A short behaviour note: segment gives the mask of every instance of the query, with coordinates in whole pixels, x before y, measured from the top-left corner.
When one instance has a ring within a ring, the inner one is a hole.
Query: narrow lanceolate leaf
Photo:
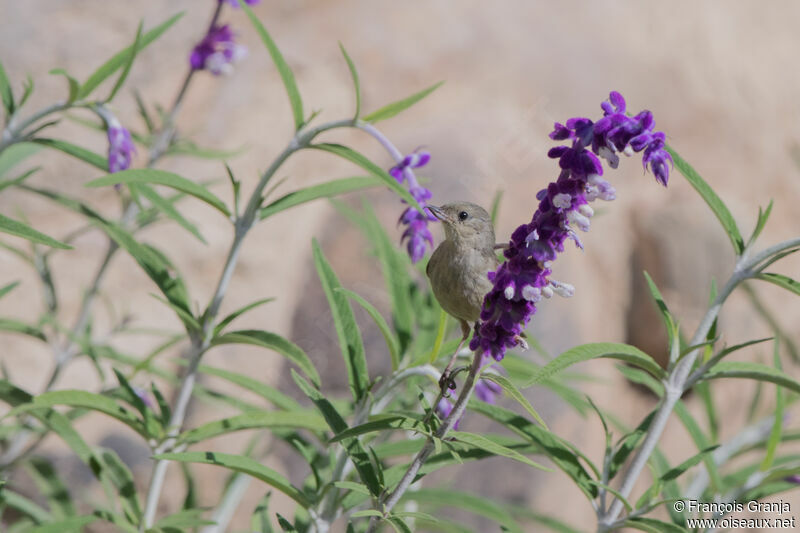
[[[776,387],[776,405],[773,424],[767,444],[766,454],[760,466],[761,471],[768,471],[774,462],[777,447],[781,440],[781,436],[783,427],[784,397],[782,387]],[[779,343],[776,339],[774,345],[773,358],[776,371],[782,371],[779,348]]]
[[[283,493],[305,508],[311,507],[312,503],[302,492],[293,486],[284,476],[254,460],[244,456],[213,452],[185,452],[181,453],[167,453],[154,456],[154,459],[218,465],[228,469],[249,475],[266,483]]]
[[[67,103],[71,103],[76,99],[80,86],[79,82],[73,77],[67,73],[64,69],[59,68],[57,69],[52,69],[48,74],[55,75],[59,75],[64,76],[67,81],[68,87],[68,94]]]
[[[340,49],[346,61],[354,84],[355,100],[355,107],[354,120],[358,119],[360,115],[361,105],[361,92],[358,73],[356,67],[343,45],[339,42]]]
[[[0,154],[0,176],[4,175],[10,170],[20,163],[38,152],[41,148],[35,144],[28,142],[20,142],[7,147]]]
[[[75,516],[51,523],[41,525],[30,530],[28,530],[28,533],[59,533],[83,531],[86,525],[98,520],[98,516],[90,515],[88,516]]]
[[[66,141],[47,138],[34,138],[31,142],[43,145],[63,152],[87,163],[101,170],[108,171],[108,163],[107,158],[89,150]]]
[[[620,360],[646,370],[659,380],[665,376],[664,371],[652,357],[631,345],[616,343],[593,343],[575,347],[561,354],[542,367],[524,386],[525,387],[540,383],[568,367],[577,363],[597,358],[610,358]]]
[[[211,367],[204,365],[200,365],[199,370],[200,372],[223,379],[252,392],[264,398],[278,408],[286,410],[300,410],[303,408],[294,399],[283,393],[274,387],[267,385],[261,380],[252,377],[222,369]]]
[[[212,345],[233,344],[249,344],[273,350],[286,357],[295,364],[319,387],[320,382],[320,378],[318,373],[310,359],[307,355],[300,347],[288,340],[274,333],[261,330],[240,330],[227,333],[213,339]]]
[[[703,461],[706,456],[719,447],[719,445],[713,445],[702,450],[697,454],[684,461],[684,462],[668,471],[661,476],[661,481],[669,481],[677,478],[687,470],[692,467]]]
[[[484,372],[479,378],[495,382],[510,396],[523,406],[528,413],[540,424],[546,429],[548,429],[547,425],[538,413],[512,382],[508,379],[501,375],[489,372]]]
[[[127,425],[144,436],[148,437],[144,429],[142,422],[129,411],[114,400],[108,397],[82,390],[59,390],[44,393],[34,397],[30,403],[18,406],[12,411],[23,412],[44,408],[49,408],[59,405],[81,408],[97,411],[107,415]]]
[[[161,35],[183,16],[183,12],[175,15],[163,23],[142,35],[134,45],[129,46],[117,53],[91,74],[81,87],[78,93],[78,98],[82,99],[89,95],[92,91],[115,72],[122,67],[130,60],[132,50],[135,45],[140,52]]]
[[[367,392],[369,387],[369,378],[363,341],[351,307],[345,294],[336,291],[341,285],[336,275],[324,256],[318,243],[315,239],[312,244],[315,266],[330,307],[341,350],[347,370],[350,388],[355,402],[360,401]]]
[[[331,181],[301,189],[287,194],[273,201],[259,210],[259,218],[264,219],[291,207],[322,198],[326,198],[345,193],[367,189],[383,184],[380,179],[373,177],[350,177]]]
[[[169,218],[173,220],[189,232],[204,244],[208,244],[207,243],[195,225],[189,221],[175,208],[173,203],[160,196],[153,188],[145,184],[130,184],[135,193],[140,194],[149,200],[151,204]]]
[[[0,299],[1,299],[19,285],[20,281],[16,281],[9,283],[1,288],[0,289]]]
[[[747,244],[748,246],[754,242],[760,235],[763,230],[770,215],[773,205],[773,201],[771,200],[768,205],[766,209],[762,211],[760,206],[756,225],[750,238],[749,239]]]
[[[375,111],[364,117],[365,121],[373,123],[393,117],[423,99],[443,84],[444,82],[442,81],[408,97],[389,104]]]
[[[365,423],[345,430],[331,438],[329,442],[338,442],[350,438],[373,432],[401,429],[409,431],[414,431],[428,434],[426,428],[421,420],[397,414],[383,414],[374,416],[370,421]]]
[[[393,371],[398,369],[399,363],[399,344],[387,322],[375,307],[361,296],[354,292],[340,287],[334,290],[341,292],[357,302],[371,317],[381,332],[387,345],[390,355]]]
[[[224,202],[201,185],[173,173],[154,169],[128,169],[87,183],[86,187],[112,186],[118,184],[136,184],[141,183],[163,185],[185,193],[203,201],[220,211],[226,216],[231,216]]]
[[[140,21],[133,44],[129,48],[129,52],[121,72],[114,86],[105,101],[108,102],[112,101],[119,90],[122,86],[128,75],[135,59],[140,50],[140,45],[142,34],[143,23]]]
[[[756,363],[744,362],[734,362],[724,361],[719,363],[705,374],[704,379],[731,378],[743,378],[771,382],[800,394],[800,383],[789,376],[782,371],[775,368]]]
[[[407,491],[400,502],[414,501],[421,505],[435,509],[443,507],[454,507],[488,519],[501,525],[508,531],[521,531],[520,527],[503,506],[485,497],[467,492],[448,489],[424,488]]]
[[[676,414],[686,428],[698,449],[702,452],[710,447],[710,443],[705,433],[682,401],[678,401],[674,409]],[[709,475],[711,486],[713,490],[720,490],[723,485],[717,466],[712,457],[706,454],[701,457],[704,462]],[[668,479],[662,477],[663,481],[669,481],[673,478]]]
[[[792,292],[800,296],[800,282],[797,281],[784,275],[773,273],[759,273],[754,278],[769,282]]]
[[[55,517],[62,518],[76,514],[69,491],[51,462],[41,457],[32,457],[26,461],[25,468],[28,474],[33,480],[40,494],[47,500],[49,508]]]
[[[378,496],[383,489],[373,463],[358,438],[349,438],[342,440],[341,444],[352,461],[361,480],[368,488],[373,496]],[[331,430],[337,435],[348,429],[347,423],[335,408],[318,390],[314,388],[292,369],[292,377],[298,386],[311,400],[323,416]]]
[[[214,333],[215,336],[219,334],[224,328],[237,318],[248,311],[265,304],[274,300],[274,298],[263,298],[249,304],[235,311],[228,315],[215,326]]]
[[[651,294],[658,308],[664,322],[668,335],[670,334],[674,326],[674,321],[670,312],[657,286],[648,273],[643,272]]]
[[[690,184],[696,190],[711,209],[714,214],[718,219],[729,238],[737,255],[740,255],[744,249],[744,242],[739,230],[733,217],[729,210],[725,204],[708,184],[691,165],[680,157],[670,146],[666,146],[666,149],[673,158],[674,164]]]
[[[411,206],[422,212],[424,211],[415,198],[411,196],[407,189],[403,187],[387,172],[360,153],[348,147],[339,144],[331,143],[320,143],[309,146],[312,148],[328,152],[339,156],[350,161],[363,168],[373,175],[377,177]]]
[[[0,99],[2,102],[4,110],[5,110],[6,118],[14,112],[15,106],[13,93],[11,85],[1,61],[0,63]]]
[[[42,244],[56,248],[65,249],[71,249],[72,247],[64,243],[54,239],[38,231],[27,225],[0,214],[0,232],[6,233],[23,238],[32,242]]]
[[[263,412],[250,412],[205,424],[197,428],[187,431],[180,435],[178,443],[191,444],[232,432],[253,429],[273,428],[277,427],[284,428],[305,429],[318,432],[326,431],[328,427],[324,419],[317,412],[297,411],[267,411]]]
[[[474,401],[469,406],[471,410],[484,415],[502,424],[517,434],[541,447],[542,451],[563,471],[568,475],[589,498],[594,498],[597,494],[597,488],[589,483],[592,479],[581,463],[576,453],[559,437],[512,411],[501,407],[488,404],[484,402]]]
[[[484,450],[496,455],[503,456],[545,471],[551,472],[553,470],[529,459],[523,455],[516,451],[496,443],[479,434],[457,431],[451,431],[448,435],[458,441]]]
[[[271,57],[281,77],[289,99],[295,124],[295,129],[299,130],[305,123],[302,100],[298,90],[294,76],[289,66],[277,46],[274,42],[264,26],[251,10],[244,2],[240,2],[240,4],[261,38]]]

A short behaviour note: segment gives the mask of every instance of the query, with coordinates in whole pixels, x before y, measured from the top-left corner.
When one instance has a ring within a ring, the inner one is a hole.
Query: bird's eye
[[[459,220],[462,221],[466,220],[469,216],[469,214],[465,211],[461,211],[458,215]]]

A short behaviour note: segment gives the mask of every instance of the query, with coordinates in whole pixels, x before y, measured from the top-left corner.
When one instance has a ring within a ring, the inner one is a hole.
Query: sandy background
[[[672,145],[706,178],[728,205],[744,234],[749,234],[759,207],[776,200],[762,245],[797,236],[800,172],[790,150],[800,139],[800,70],[796,69],[800,5],[795,2],[672,2],[655,5],[636,2],[329,2],[325,1],[264,2],[256,10],[294,70],[307,110],[322,109],[321,121],[346,117],[353,106],[351,82],[336,41],[342,41],[360,70],[364,109],[370,110],[444,79],[445,86],[411,110],[381,125],[383,130],[404,153],[424,144],[434,155],[425,172],[436,203],[464,199],[488,205],[496,189],[506,191],[496,233],[501,241],[534,211],[536,191],[558,174],[546,155],[552,122],[575,116],[599,117],[599,103],[614,89],[625,95],[630,110],[650,109]],[[570,250],[557,263],[555,277],[576,285],[576,296],[543,305],[530,330],[552,354],[586,341],[634,341],[655,353],[662,349],[657,320],[641,282],[643,268],[657,279],[671,308],[690,332],[703,312],[712,275],[723,281],[732,271],[733,254],[713,215],[676,171],[665,191],[634,158],[606,176],[617,186],[617,198],[594,219],[584,253]],[[46,71],[61,66],[80,79],[133,39],[139,18],[149,27],[184,9],[183,20],[141,55],[114,107],[123,123],[139,128],[130,88],[138,88],[149,103],[169,106],[185,71],[187,54],[206,26],[214,1],[120,2],[93,0],[0,0],[0,57],[17,90],[27,73],[37,82],[28,113],[64,96],[64,81]],[[310,239],[318,237],[344,284],[385,306],[378,267],[366,254],[365,242],[327,203],[317,202],[279,215],[252,230],[221,312],[229,312],[259,297],[275,296],[278,300],[240,319],[239,325],[277,331],[303,346],[317,362],[328,390],[343,386],[346,377],[310,258]],[[177,124],[203,146],[248,149],[230,163],[247,191],[291,136],[291,117],[279,77],[243,14],[227,8],[222,20],[232,23],[251,53],[228,79],[197,75]],[[593,510],[561,473],[524,472],[498,459],[441,473],[439,481],[508,499],[557,516],[586,531],[595,523]],[[198,225],[209,244],[204,247],[180,229],[165,224],[142,232],[143,239],[167,248],[188,281],[193,300],[205,306],[218,277],[232,233],[227,221],[201,204],[187,200],[181,211]],[[116,255],[102,293],[143,327],[179,327],[170,310],[148,296],[155,288],[129,257]],[[71,324],[83,290],[105,249],[105,238],[95,231],[78,238],[75,251],[54,255],[62,318]],[[605,381],[579,387],[630,425],[639,422],[655,401],[627,384],[609,361],[581,367]],[[112,193],[81,186],[102,173],[59,154],[43,153],[43,170],[31,181],[77,195],[109,214],[117,212]],[[592,459],[601,460],[601,427],[594,418],[582,419],[550,394],[534,390],[529,395],[556,433],[578,444]],[[16,382],[35,392],[41,389],[53,363],[49,348],[17,336],[0,335],[0,356]],[[0,249],[0,284],[19,278],[23,285],[0,302],[0,315],[36,320],[41,310],[41,289],[21,261]],[[3,214],[23,212],[39,230],[58,237],[81,225],[81,219],[25,193],[5,190],[0,199]],[[276,355],[238,347],[210,352],[205,362],[280,384],[289,374]],[[290,176],[281,191],[361,172],[327,154],[304,153],[292,158],[276,177]],[[79,428],[95,442],[117,449],[146,485],[149,472],[148,450],[107,419],[85,419]],[[736,294],[720,319],[725,342],[732,344],[772,334],[741,293]],[[715,394],[723,418],[722,439],[736,433],[751,398],[751,382],[718,382]],[[798,300],[772,286],[757,286],[762,299],[797,341]],[[196,180],[223,179],[222,164],[176,158],[159,165]],[[672,421],[661,447],[675,465],[696,451],[683,427]],[[392,162],[372,140],[357,132],[340,132],[325,138],[353,145],[387,168]],[[81,359],[65,371],[56,388],[99,385],[90,366]],[[218,468],[199,468],[201,502],[215,503],[226,474]],[[59,459],[77,491],[90,490],[89,479],[52,440],[43,449]],[[368,194],[391,232],[402,207],[387,191]],[[67,123],[54,132],[102,153],[104,137]],[[373,375],[386,366],[378,333],[364,320]],[[173,467],[161,512],[174,511],[184,496],[179,473]],[[234,523],[242,528],[265,488],[253,483]],[[129,353],[141,354],[155,343],[152,338],[132,335],[117,342]],[[298,480],[297,465],[277,449],[269,464]],[[213,442],[216,450],[237,452],[246,441],[245,437]],[[192,424],[221,416],[204,404],[193,410]],[[798,277],[800,259],[782,261],[777,271]],[[768,347],[740,353],[738,359],[767,358]],[[98,332],[108,326],[101,303],[96,308]],[[226,200],[230,194],[223,181],[213,189]],[[276,496],[275,510],[287,510],[287,501]],[[797,493],[782,496],[800,510]],[[700,414],[698,399],[689,398],[689,408]],[[800,375],[797,368],[786,360],[789,373]],[[475,529],[489,530],[485,522],[474,522]]]

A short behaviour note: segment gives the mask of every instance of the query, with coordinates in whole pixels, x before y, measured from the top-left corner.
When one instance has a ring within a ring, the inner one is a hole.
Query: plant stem
[[[701,349],[695,349],[684,357],[675,367],[665,381],[665,393],[658,411],[650,426],[642,444],[624,476],[619,492],[625,499],[629,496],[638,478],[661,437],[673,408],[684,392],[692,369]],[[750,258],[747,249],[738,259],[732,275],[704,316],[689,345],[697,345],[705,340],[726,299],[740,283],[753,276],[760,263],[771,256],[789,248],[800,245],[800,239],[793,239],[770,247]],[[617,525],[616,520],[623,508],[623,502],[617,497],[606,514],[602,515],[598,525],[598,531],[607,531]]]
[[[385,498],[381,498],[378,511],[382,512],[384,516],[388,515],[411,485],[420,469],[435,448],[434,439],[443,439],[461,417],[466,409],[468,401],[473,391],[477,378],[482,366],[483,353],[479,350],[475,352],[472,364],[461,392],[450,414],[442,423],[433,436],[428,438],[425,444],[415,457],[393,492],[389,493]],[[376,517],[372,517],[366,533],[375,533],[380,520]]]

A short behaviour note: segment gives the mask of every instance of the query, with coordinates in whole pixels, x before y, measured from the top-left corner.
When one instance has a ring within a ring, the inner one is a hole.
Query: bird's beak
[[[445,212],[439,207],[430,204],[426,206],[434,216],[438,219],[444,222],[450,222],[449,218]]]

